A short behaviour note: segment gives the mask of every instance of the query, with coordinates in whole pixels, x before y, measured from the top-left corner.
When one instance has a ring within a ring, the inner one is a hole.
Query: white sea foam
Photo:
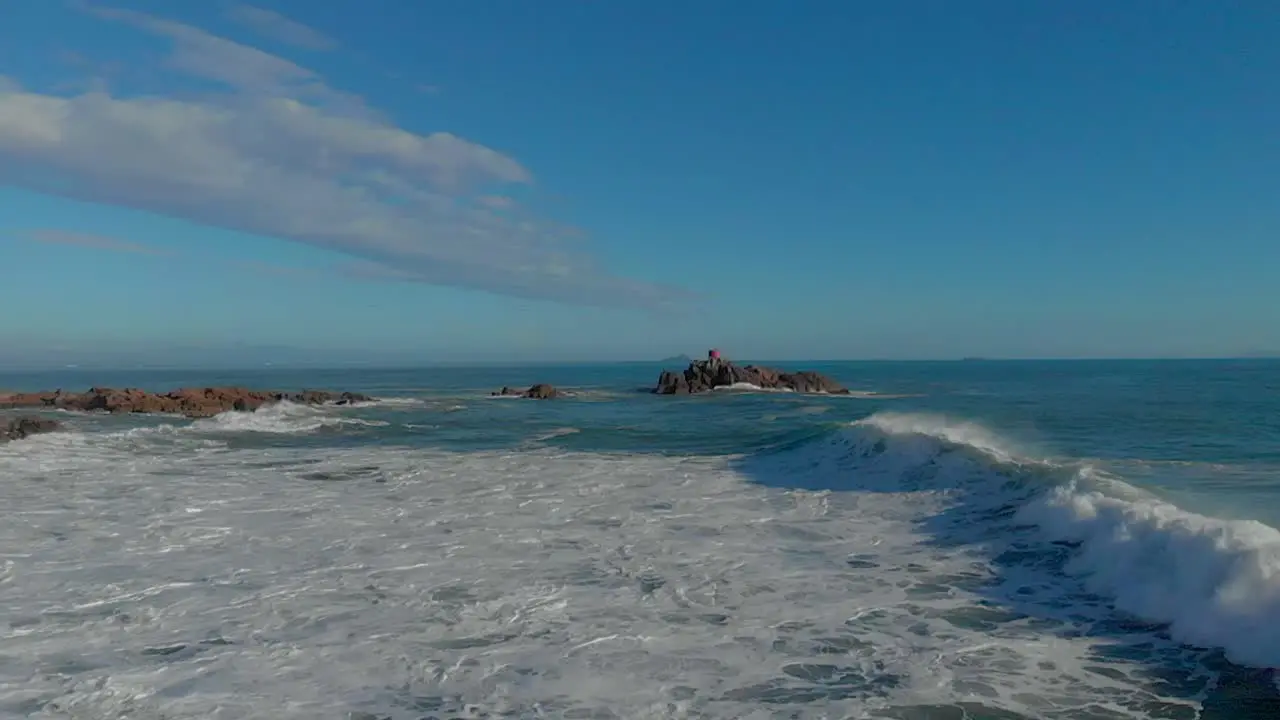
[[[884,394],[873,391],[852,390],[847,393],[839,394],[834,394],[823,391],[804,393],[808,395],[846,399],[866,400],[871,399],[880,400],[922,397],[916,394]],[[795,393],[794,388],[765,388],[748,382],[737,382],[732,384],[712,387],[713,391],[723,392],[760,393]]]
[[[381,397],[370,400],[351,403],[346,407],[360,408],[375,407],[397,409],[408,409],[419,408],[430,405],[430,401],[426,398],[412,397]]]
[[[1102,633],[1111,609],[1047,567],[998,561],[1017,542],[988,538],[986,514],[1032,490],[994,480],[981,452],[949,451],[920,419],[884,418],[754,466],[738,458],[636,457],[536,450],[461,453],[382,447],[336,450],[289,448],[235,449],[223,439],[234,421],[222,418],[159,430],[44,436],[0,446],[6,522],[0,524],[0,606],[7,611],[0,652],[0,717],[337,718],[354,711],[393,718],[470,716],[679,718],[862,717],[882,709],[976,702],[1038,718],[1171,717],[1189,712],[1214,681],[1209,672],[1187,671],[1179,691],[1149,677],[1151,665],[1194,667],[1198,652],[1162,640],[1157,632]],[[236,431],[295,433],[336,412],[281,409],[235,426]],[[830,485],[852,468],[859,474],[844,493],[768,487],[828,473]],[[942,434],[998,449],[1001,442],[973,426]],[[1133,655],[1110,654],[1129,639]]]
[[[568,435],[576,434],[582,431],[578,428],[572,427],[558,427],[530,438],[530,442],[537,443]]]
[[[790,388],[766,388],[747,382],[736,382],[728,385],[714,386],[711,390],[722,392],[746,392],[769,393],[791,393],[796,392]]]
[[[291,434],[312,432],[321,428],[345,425],[361,425],[369,427],[387,426],[387,422],[350,417],[331,412],[327,408],[313,407],[284,402],[262,407],[253,412],[225,412],[209,418],[197,420],[190,425],[192,431],[225,432],[250,432]]]
[[[1280,531],[1256,521],[1224,521],[1187,512],[1165,502],[1149,500],[1130,501],[1083,488],[1082,483],[1054,489],[1043,498],[1024,508],[1019,518],[1039,524],[1050,537],[1081,543],[1079,554],[1068,564],[1068,571],[1082,575],[1091,590],[1113,597],[1117,608],[1149,620],[1171,624],[1171,635],[1184,642],[1223,648],[1232,661],[1260,667],[1280,667]]]
[[[952,420],[944,416],[920,413],[902,413],[886,412],[876,414],[857,422],[855,426],[876,428],[890,435],[899,436],[919,436],[939,440],[959,446],[971,447],[986,453],[999,462],[1012,462],[1018,455],[1009,445],[1008,441],[981,425],[973,422]],[[922,446],[935,453],[939,450],[933,441],[926,441]]]
[[[1188,512],[1086,465],[1074,469],[1075,477],[1067,484],[1046,488],[1020,509],[1017,520],[1037,524],[1047,539],[1081,543],[1065,570],[1084,578],[1089,590],[1112,598],[1117,608],[1149,621],[1170,624],[1171,636],[1185,643],[1222,648],[1232,661],[1259,667],[1280,667],[1280,531],[1257,521],[1216,519]],[[953,422],[929,415],[877,415],[862,422],[890,433],[923,435],[979,450],[1001,463],[1028,463],[1002,444],[1001,439],[979,425]]]

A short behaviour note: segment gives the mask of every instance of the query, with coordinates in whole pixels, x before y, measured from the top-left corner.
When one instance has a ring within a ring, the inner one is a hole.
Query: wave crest
[[[241,433],[246,432],[288,434],[308,433],[327,427],[346,425],[361,425],[373,427],[386,426],[387,422],[367,420],[330,413],[324,409],[287,402],[282,402],[261,407],[252,412],[230,411],[192,422],[188,429],[195,432]]]
[[[757,459],[749,472],[767,483],[812,490],[923,493],[950,499],[951,521],[934,524],[935,532],[961,533],[988,543],[1010,538],[1017,528],[1030,527],[1041,546],[1070,544],[1071,550],[1060,571],[1081,581],[1088,591],[1107,598],[1115,609],[1167,627],[1171,638],[1189,645],[1221,648],[1231,662],[1258,667],[1280,667],[1280,531],[1261,522],[1212,518],[1184,510],[1085,462],[1038,459],[1018,453],[1016,444],[980,424],[924,414],[879,413],[816,438]]]

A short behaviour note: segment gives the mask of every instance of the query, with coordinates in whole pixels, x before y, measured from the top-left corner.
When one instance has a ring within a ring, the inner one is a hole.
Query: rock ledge
[[[535,399],[550,399],[562,396],[564,393],[551,385],[543,383],[538,383],[526,389],[515,388],[508,386],[504,386],[501,390],[492,392],[491,396],[514,397],[519,397]]]
[[[22,416],[6,421],[0,421],[0,442],[23,439],[32,435],[53,432],[63,429],[61,423],[54,420],[27,416]]]
[[[253,411],[263,406],[284,401],[307,405],[347,405],[357,402],[369,401],[374,398],[357,393],[304,390],[299,392],[261,391],[237,387],[180,388],[166,393],[153,393],[135,388],[120,389],[95,387],[81,393],[58,390],[52,392],[14,393],[0,396],[0,408],[26,408],[59,409],[74,411],[104,411],[110,413],[139,413],[176,414],[194,418],[210,416],[229,411]]]
[[[788,372],[773,368],[751,365],[740,366],[714,356],[708,360],[692,361],[682,374],[664,370],[652,392],[656,394],[670,395],[698,393],[739,384],[745,384],[768,390],[786,390],[804,393],[835,394],[849,394],[849,390],[827,376],[811,371]]]

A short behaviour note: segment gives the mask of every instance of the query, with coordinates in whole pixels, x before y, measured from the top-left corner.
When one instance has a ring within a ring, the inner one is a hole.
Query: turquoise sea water
[[[0,530],[0,603],[10,618],[0,650],[0,715],[35,717],[325,717],[1280,718],[1273,668],[1280,658],[1280,361],[781,363],[831,374],[856,391],[850,398],[725,390],[694,398],[647,395],[661,367],[653,364],[392,370],[56,372],[0,375],[5,389],[212,385],[355,390],[384,399],[364,407],[319,410],[286,406],[204,420],[57,414],[71,431],[0,446],[7,521]],[[497,387],[549,382],[575,394],[552,401],[489,398]]]

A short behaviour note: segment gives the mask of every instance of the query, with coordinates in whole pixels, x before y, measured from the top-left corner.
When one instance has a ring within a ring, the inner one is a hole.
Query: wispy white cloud
[[[428,82],[420,81],[402,72],[394,70],[387,70],[384,74],[388,78],[399,83],[404,83],[415,91],[423,94],[434,95],[441,93],[444,89],[441,85]]]
[[[232,267],[237,270],[247,271],[266,276],[285,278],[312,279],[320,279],[334,275],[321,269],[306,267],[282,265],[251,260],[233,262]]]
[[[502,294],[594,304],[657,306],[689,295],[683,290],[617,277],[598,267],[578,250],[579,240],[513,202],[495,201],[507,186],[532,185],[534,176],[522,164],[502,153],[447,132],[421,134],[368,114],[352,114],[325,101],[337,96],[318,75],[291,62],[180,23],[126,10],[93,8],[92,13],[174,39],[173,69],[228,85],[235,91],[198,100],[114,95],[99,91],[67,96],[11,88],[0,92],[0,182],[93,202],[113,204],[263,236],[283,238],[341,253],[363,262],[342,270],[348,277],[372,278],[370,267],[383,268],[382,278],[480,289]]]
[[[337,91],[330,87],[319,74],[282,57],[207,32],[193,26],[131,10],[81,4],[77,5],[84,11],[101,19],[127,24],[141,30],[168,38],[173,44],[173,51],[165,61],[170,69],[195,77],[225,85],[243,95],[263,97],[289,97],[325,104],[331,108],[354,112],[367,111],[359,96]]]
[[[122,64],[115,62],[98,62],[78,52],[63,49],[55,53],[60,64],[76,69],[80,74],[72,78],[64,80],[53,86],[54,91],[61,93],[86,92],[107,92],[114,81],[117,81],[123,69]]]
[[[245,4],[237,4],[228,9],[228,16],[233,20],[269,38],[306,49],[326,51],[335,49],[338,45],[337,41],[306,25],[273,11]]]
[[[479,198],[478,202],[490,208],[501,209],[509,208],[514,205],[514,201],[509,197],[498,195],[487,195]]]
[[[167,251],[158,248],[101,235],[56,229],[38,229],[27,234],[34,241],[46,244],[66,245],[110,251],[151,255],[168,255]]]

